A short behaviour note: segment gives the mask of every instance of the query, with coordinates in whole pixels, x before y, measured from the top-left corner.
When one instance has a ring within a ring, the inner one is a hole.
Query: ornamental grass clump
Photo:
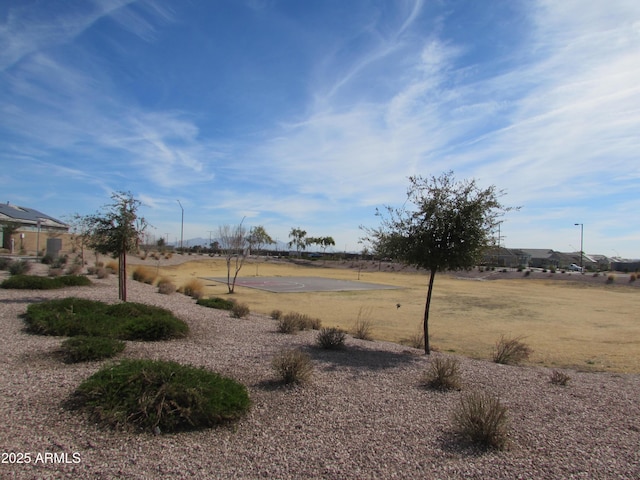
[[[533,351],[528,345],[522,342],[522,337],[508,338],[503,335],[494,347],[493,360],[495,363],[509,365],[517,365],[528,359],[528,358]]]
[[[76,336],[65,340],[62,344],[61,350],[65,363],[75,363],[101,360],[112,357],[124,350],[125,346],[125,342],[111,338],[104,337]]]
[[[232,310],[235,304],[233,300],[216,297],[212,297],[210,298],[199,298],[196,303],[199,305],[204,306],[210,308],[226,310]]]
[[[156,281],[157,277],[157,273],[152,269],[146,266],[137,266],[132,275],[133,280],[143,283],[151,285]]]
[[[344,348],[345,341],[346,335],[344,331],[338,328],[332,327],[328,328],[321,328],[316,338],[316,343],[320,348],[325,349],[336,350]]]
[[[313,371],[313,367],[311,359],[309,355],[297,349],[285,349],[277,353],[272,360],[272,367],[284,384],[298,384],[307,383],[311,378]]]
[[[372,340],[372,330],[373,322],[371,318],[372,312],[372,307],[362,307],[362,305],[359,309],[356,321],[352,330],[353,336],[358,339],[367,340]]]
[[[176,292],[176,287],[174,283],[170,279],[166,277],[162,277],[158,282],[157,287],[159,293],[166,295],[170,295]]]
[[[456,358],[444,357],[434,357],[430,364],[421,382],[429,388],[442,391],[453,390],[460,390],[462,382],[460,372],[460,363]]]
[[[317,330],[321,328],[321,319],[311,317],[305,314],[301,314],[296,312],[291,312],[278,317],[278,331],[281,333],[294,333],[298,331],[313,329],[313,330]]]
[[[569,375],[561,371],[557,370],[553,370],[550,376],[550,383],[551,383],[555,385],[566,386],[569,382],[571,378]]]
[[[452,418],[456,432],[462,439],[484,448],[492,448],[500,450],[506,448],[508,437],[508,423],[507,408],[501,403],[497,397],[485,392],[474,391],[462,396],[458,405],[453,412]]]
[[[250,314],[250,308],[247,304],[234,302],[234,304],[232,308],[231,309],[231,316],[234,318],[243,318]]]
[[[9,264],[8,269],[9,273],[14,276],[17,275],[26,275],[30,271],[32,264],[24,260],[15,260]]]
[[[201,298],[204,294],[204,283],[198,279],[194,278],[186,282],[183,286],[178,289],[178,291],[197,300]]]
[[[82,383],[77,389],[67,404],[69,408],[85,411],[97,422],[119,430],[161,433],[203,429],[238,420],[248,412],[251,403],[246,387],[234,380],[204,369],[167,361],[137,360],[123,360],[119,364],[105,367]]]
[[[188,332],[188,325],[173,315],[170,311],[157,307],[131,302],[110,305],[102,302],[71,297],[30,304],[27,308],[24,318],[28,333],[57,336],[93,336],[114,338],[124,340],[158,341],[184,337]]]

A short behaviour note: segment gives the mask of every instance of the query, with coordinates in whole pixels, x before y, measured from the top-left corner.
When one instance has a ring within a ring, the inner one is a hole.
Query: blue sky
[[[312,236],[333,236],[337,250],[361,250],[359,225],[376,226],[375,207],[404,204],[409,175],[437,175],[451,168],[458,178],[475,178],[481,186],[495,185],[506,192],[504,204],[523,207],[507,216],[500,230],[503,246],[580,250],[580,228],[573,224],[583,223],[586,252],[640,258],[640,3],[636,0],[491,0],[388,0],[185,0],[4,0],[0,6],[0,200],[31,207],[63,220],[73,213],[88,214],[109,203],[113,191],[130,191],[145,204],[141,212],[155,228],[149,232],[175,240],[180,237],[181,203],[184,208],[184,238],[205,237],[224,224],[262,225],[273,237],[286,242],[291,227],[303,228]]]

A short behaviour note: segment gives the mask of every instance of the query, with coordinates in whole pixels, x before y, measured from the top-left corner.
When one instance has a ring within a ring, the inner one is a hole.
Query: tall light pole
[[[575,223],[574,226],[580,226],[581,228],[581,234],[580,261],[580,265],[582,273],[584,273],[583,262],[584,251],[583,246],[583,240],[584,236],[583,234],[584,232],[583,227],[584,227],[583,223]]]
[[[183,236],[184,216],[184,209],[181,204],[179,200],[176,201],[179,203],[182,212],[181,221],[181,228],[180,247],[181,252],[183,248]]]

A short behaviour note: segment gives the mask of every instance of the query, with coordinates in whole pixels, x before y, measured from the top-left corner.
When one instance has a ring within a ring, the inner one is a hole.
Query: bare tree
[[[249,252],[250,245],[248,240],[246,228],[242,225],[244,218],[239,225],[235,226],[226,225],[220,226],[218,230],[219,246],[225,255],[227,267],[227,284],[229,293],[234,293],[235,285],[238,274],[244,263]],[[233,268],[233,277],[231,272]]]

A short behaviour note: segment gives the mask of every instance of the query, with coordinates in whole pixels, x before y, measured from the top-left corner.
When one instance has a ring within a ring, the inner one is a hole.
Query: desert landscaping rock
[[[573,478],[640,479],[640,375],[569,371],[572,380],[564,387],[550,384],[551,369],[539,367],[513,367],[460,357],[463,386],[462,392],[436,392],[423,388],[419,381],[430,359],[417,351],[394,343],[361,341],[348,337],[344,351],[323,351],[313,347],[316,331],[287,335],[277,333],[275,320],[254,314],[242,319],[230,318],[228,312],[196,306],[194,299],[179,294],[161,295],[154,286],[129,281],[129,300],[168,308],[190,325],[191,333],[187,338],[165,342],[128,342],[122,357],[170,360],[205,367],[240,381],[248,387],[253,404],[250,413],[235,426],[172,435],[136,434],[110,431],[92,424],[87,418],[63,408],[63,403],[81,382],[110,361],[67,365],[56,355],[63,338],[27,335],[21,317],[29,302],[73,296],[111,302],[117,302],[117,277],[92,280],[94,285],[51,291],[22,291],[0,290],[0,323],[3,334],[1,348],[0,411],[1,478],[29,479],[38,478],[75,479],[221,478],[340,479],[385,478]],[[463,391],[485,390],[497,395],[509,410],[510,426],[508,450],[483,452],[459,443],[452,433],[451,414]],[[312,357],[315,372],[309,385],[285,387],[277,382],[271,367],[272,356],[284,348],[300,348]],[[9,462],[29,452],[30,464]],[[35,463],[47,453],[52,461]]]

